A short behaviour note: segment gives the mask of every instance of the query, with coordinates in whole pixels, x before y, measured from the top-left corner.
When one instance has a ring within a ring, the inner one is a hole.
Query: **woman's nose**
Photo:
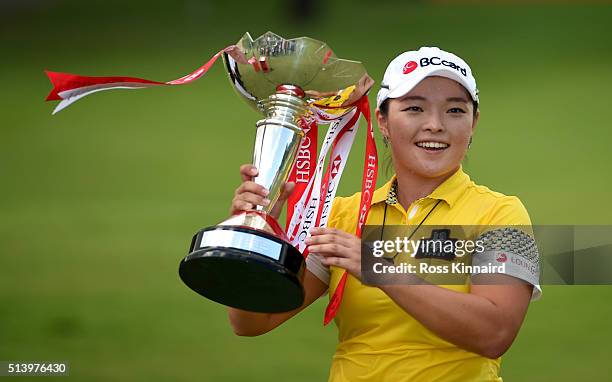
[[[429,115],[426,121],[423,126],[423,130],[430,131],[435,133],[440,132],[444,130],[444,126],[440,117],[436,115],[432,114],[433,115]]]

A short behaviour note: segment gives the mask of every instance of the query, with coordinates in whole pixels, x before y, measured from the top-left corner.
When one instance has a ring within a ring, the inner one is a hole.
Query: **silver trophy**
[[[352,85],[362,84],[355,89],[356,96],[365,93],[364,78],[368,79],[365,68],[360,62],[338,59],[325,43],[306,37],[287,40],[269,31],[255,40],[247,32],[237,44],[239,53],[224,54],[223,58],[230,81],[239,95],[263,115],[264,119],[257,121],[253,160],[260,173],[253,181],[269,189],[270,205],[235,215],[217,225],[200,230],[193,237],[188,255],[180,262],[179,273],[184,283],[200,295],[225,305],[245,310],[261,312],[281,312],[291,310],[303,305],[304,293],[301,283],[305,263],[302,254],[287,241],[285,233],[274,218],[269,215],[280,195],[282,186],[288,179],[304,134],[299,121],[309,113],[308,102],[321,96],[333,94]]]

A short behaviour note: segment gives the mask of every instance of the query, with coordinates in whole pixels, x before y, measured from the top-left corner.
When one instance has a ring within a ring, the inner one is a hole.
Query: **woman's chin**
[[[419,166],[418,168],[414,168],[412,172],[422,178],[431,179],[437,179],[449,176],[453,174],[459,167],[458,165],[454,166],[443,166],[436,165],[432,166]]]

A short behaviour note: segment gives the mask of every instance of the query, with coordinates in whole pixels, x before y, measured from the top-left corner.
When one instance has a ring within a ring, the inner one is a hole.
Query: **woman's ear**
[[[387,119],[380,110],[381,109],[377,108],[376,107],[375,114],[377,121],[379,130],[383,136],[388,138],[389,136],[388,126],[387,123]]]
[[[480,110],[478,109],[474,117],[472,127],[472,134],[474,133],[474,129],[475,130],[480,117]]]

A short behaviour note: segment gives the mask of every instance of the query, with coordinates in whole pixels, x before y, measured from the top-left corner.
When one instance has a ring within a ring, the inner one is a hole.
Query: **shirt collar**
[[[461,165],[460,168],[441,184],[429,195],[427,197],[432,199],[443,200],[452,208],[455,203],[461,196],[469,184],[470,180],[469,176],[463,171]],[[397,194],[397,178],[395,173],[388,182],[374,192],[372,200],[372,204],[378,203],[384,201],[388,204],[391,205],[398,203]]]
[[[374,192],[372,199],[372,204],[379,203],[385,201],[389,204],[393,204],[397,203],[397,199],[395,197],[394,203],[390,203],[396,195],[397,184],[396,183],[396,175],[394,174],[390,180],[382,186],[376,190]]]
[[[470,178],[462,169],[461,165],[458,170],[441,184],[428,196],[429,198],[443,200],[447,202],[451,208],[463,194],[470,183]]]

